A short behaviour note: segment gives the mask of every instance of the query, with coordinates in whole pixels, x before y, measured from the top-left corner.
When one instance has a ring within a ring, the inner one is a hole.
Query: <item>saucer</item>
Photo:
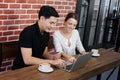
[[[43,69],[39,67],[38,66],[38,70],[45,73],[48,73],[53,71],[53,68],[51,67],[48,69]]]
[[[96,56],[96,57],[101,55],[98,53],[93,53],[92,56]]]

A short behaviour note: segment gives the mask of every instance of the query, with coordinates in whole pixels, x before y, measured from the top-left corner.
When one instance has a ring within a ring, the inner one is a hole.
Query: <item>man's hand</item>
[[[52,60],[51,64],[56,66],[60,66],[61,67],[66,68],[66,62],[64,60],[60,59],[55,59],[57,60]]]

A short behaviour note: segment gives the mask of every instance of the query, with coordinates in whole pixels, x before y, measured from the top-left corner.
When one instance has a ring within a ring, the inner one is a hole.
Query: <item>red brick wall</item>
[[[33,24],[38,19],[38,15],[37,13],[39,9],[41,6],[46,4],[49,5],[54,6],[56,8],[60,15],[60,19],[57,25],[58,26],[59,26],[63,23],[60,23],[63,21],[64,17],[66,14],[67,13],[73,11],[71,12],[75,11],[76,1],[77,0],[0,0],[0,42],[3,41],[11,41],[18,40],[19,34],[23,28],[24,28],[28,25]]]
[[[0,42],[5,41],[14,41],[18,40],[19,35],[22,30],[27,26],[32,24],[35,23],[38,18],[38,14],[39,8],[43,5],[47,5],[45,4],[55,7],[58,12],[60,16],[59,20],[57,24],[57,27],[61,26],[63,22],[63,20],[65,16],[68,12],[74,12],[75,10],[76,4],[76,0],[0,0]],[[3,67],[7,65],[4,65],[8,63],[4,63],[7,60],[5,59],[3,63]],[[13,60],[11,60],[7,59],[8,62]],[[6,71],[6,68],[5,69]]]
[[[3,73],[8,71],[11,70],[11,66],[12,68],[14,58],[12,57],[13,58],[9,58],[3,59],[1,69],[0,73]]]

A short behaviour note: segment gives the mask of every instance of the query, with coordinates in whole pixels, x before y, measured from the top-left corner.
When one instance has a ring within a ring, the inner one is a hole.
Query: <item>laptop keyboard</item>
[[[67,65],[66,68],[68,70],[70,70],[72,66],[72,63],[71,65]]]
[[[73,63],[72,63],[67,60],[66,60],[63,58],[66,62],[67,66],[66,64],[66,70],[70,70],[72,67]]]

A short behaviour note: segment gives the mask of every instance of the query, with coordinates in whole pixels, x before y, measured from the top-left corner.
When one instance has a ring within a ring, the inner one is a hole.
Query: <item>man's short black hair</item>
[[[44,16],[46,18],[50,18],[51,16],[58,17],[59,17],[59,15],[57,11],[55,10],[56,9],[50,6],[42,6],[40,9],[39,14],[38,18],[39,16],[39,20],[41,16]]]

